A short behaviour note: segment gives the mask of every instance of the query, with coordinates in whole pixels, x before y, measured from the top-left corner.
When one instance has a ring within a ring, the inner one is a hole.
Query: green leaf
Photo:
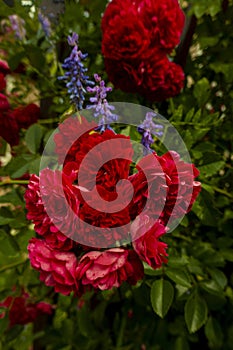
[[[191,288],[191,285],[189,275],[183,270],[168,268],[166,271],[166,275],[177,284],[180,285],[185,286],[183,287]]]
[[[205,334],[208,340],[209,347],[212,348],[221,348],[223,344],[223,333],[221,327],[219,323],[215,318],[211,317],[210,316],[205,326]]]
[[[172,303],[174,295],[174,289],[171,283],[170,282],[163,279],[159,279],[161,280],[156,281],[152,284],[151,293],[151,302],[154,312],[162,318],[166,315]]]
[[[217,282],[213,280],[208,280],[210,281],[204,281],[200,283],[200,285],[203,289],[209,293],[216,295],[222,295],[223,291],[222,289]]]
[[[224,75],[225,79],[226,82],[229,83],[233,82],[233,65],[232,63],[214,62],[216,63],[212,63],[209,65],[211,69],[212,69],[217,73],[222,73]]]
[[[194,333],[204,325],[207,319],[208,310],[207,305],[204,299],[196,292],[190,296],[187,301],[185,305],[185,321],[187,325],[188,329],[190,333]]]
[[[209,99],[210,93],[210,85],[208,79],[204,77],[195,84],[194,91],[194,95],[196,98],[198,102],[199,106],[203,106],[207,101]],[[195,120],[194,121],[195,123]]]
[[[0,226],[7,225],[13,221],[15,219],[13,218],[7,218],[0,216]]]
[[[200,167],[198,168],[201,174],[208,176],[211,176],[216,174],[220,169],[224,167],[225,163],[224,161],[216,161],[202,166],[198,166]]]
[[[25,137],[25,141],[28,148],[31,153],[36,154],[38,151],[40,147],[43,135],[43,129],[40,125],[36,124],[34,124],[30,126],[26,133]]]
[[[224,289],[226,287],[227,283],[227,279],[224,273],[220,270],[216,268],[213,268],[209,270],[211,276],[222,289]]]
[[[227,261],[233,262],[233,250],[231,249],[223,249],[221,252],[222,255],[224,259],[229,260]]]
[[[91,329],[93,328],[90,317],[90,313],[88,312],[87,307],[86,308],[85,305],[78,311],[78,326],[81,333],[83,335],[87,337],[91,334]]]
[[[177,338],[175,344],[174,350],[188,350],[190,349],[189,344],[186,338],[187,337],[181,336]]]

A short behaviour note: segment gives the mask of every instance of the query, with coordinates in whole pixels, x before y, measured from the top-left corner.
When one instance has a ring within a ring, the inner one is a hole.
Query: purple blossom
[[[25,21],[17,15],[10,15],[9,18],[11,25],[12,28],[15,33],[15,38],[19,40],[24,40],[26,35],[25,25]]]
[[[40,12],[38,12],[38,19],[41,25],[46,37],[50,37],[51,33],[51,24],[48,18],[49,17],[47,17]]]
[[[88,55],[87,53],[83,54],[78,48],[78,34],[74,33],[73,32],[72,36],[68,36],[68,44],[73,47],[72,51],[69,57],[66,58],[62,66],[66,71],[64,76],[58,77],[58,79],[66,81],[66,85],[71,102],[75,104],[78,110],[82,109],[85,98],[86,90],[88,86],[93,86],[94,82],[90,81],[88,76],[85,74],[87,70],[82,62],[86,59]]]
[[[91,105],[87,105],[86,108],[89,109],[94,109],[94,116],[95,118],[99,117],[99,128],[97,128],[101,131],[105,130],[105,128],[110,128],[109,124],[116,121],[119,117],[115,114],[111,112],[115,110],[115,107],[109,104],[107,100],[107,93],[113,90],[112,89],[111,87],[106,87],[105,85],[105,81],[101,79],[101,78],[98,74],[94,74],[94,78],[97,84],[92,88],[90,87],[87,88],[87,91],[93,94],[95,94],[95,96],[90,98]]]
[[[156,113],[152,112],[148,112],[144,120],[138,127],[138,132],[142,134],[141,144],[149,151],[151,151],[150,147],[153,142],[154,144],[154,140],[152,136],[153,135],[162,136],[163,134],[163,130],[162,132],[163,126],[159,124],[155,124],[153,121],[153,117],[157,116],[156,115]],[[149,152],[144,151],[144,153],[148,153]]]

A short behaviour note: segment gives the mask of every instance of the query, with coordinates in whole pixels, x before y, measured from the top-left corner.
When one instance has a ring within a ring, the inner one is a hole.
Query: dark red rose
[[[0,112],[8,110],[10,107],[10,105],[8,101],[6,96],[5,95],[0,93]]]
[[[113,0],[108,5],[105,11],[102,21],[101,26],[103,34],[102,45],[102,51],[104,56],[113,59],[125,59],[123,60],[147,57],[149,51],[154,52],[159,49],[167,53],[171,52],[174,47],[178,45],[184,25],[185,18],[184,14],[180,8],[177,0],[168,0],[164,1],[154,0],[137,0],[133,1],[117,0]]]
[[[1,72],[0,75],[0,91],[4,90],[6,88],[6,84],[5,77]]]
[[[138,90],[139,93],[144,96],[149,100],[154,101],[162,101],[168,98],[176,96],[184,86],[184,82],[185,76],[182,68],[178,65],[172,62],[170,62],[166,56],[160,58],[156,57],[151,59],[145,62],[144,71],[143,81],[141,85]]]
[[[21,106],[13,110],[13,112],[12,112],[18,124],[19,128],[24,128],[26,129],[31,125],[35,123],[36,123],[39,118],[40,114],[40,109],[37,105],[32,103],[26,106]]]
[[[19,142],[19,128],[14,116],[11,110],[9,110],[2,112],[0,109],[0,136],[1,136],[12,146],[16,146]],[[0,107],[1,105],[1,96],[0,98]]]
[[[54,287],[55,291],[67,295],[76,290],[75,272],[77,265],[77,259],[73,252],[58,251],[50,248],[45,241],[36,238],[32,238],[29,242],[28,248],[29,254],[29,258],[31,262],[32,267],[40,272],[40,280],[45,283],[45,285]]]
[[[140,258],[153,268],[160,268],[163,262],[167,262],[166,256],[169,255],[166,253],[167,245],[163,242],[159,241],[159,238],[166,233],[166,229],[161,222],[152,220],[146,215],[142,215],[144,216],[139,217],[135,220],[131,226],[131,232],[133,243],[133,247],[136,252]]]
[[[142,84],[144,72],[143,63],[140,61],[130,61],[128,62],[124,60],[118,60],[105,58],[104,63],[105,61],[105,68],[108,75],[109,81],[111,81],[116,89],[120,89],[125,92],[131,93],[135,93],[138,91],[138,87]]]
[[[185,20],[185,16],[179,5],[179,2],[176,0],[166,0],[162,1],[158,0],[135,0],[135,5],[137,9],[144,26],[147,28],[150,34],[151,42],[151,46],[159,46],[163,50],[169,53],[173,50],[173,48],[179,44],[181,34],[184,26]]]
[[[123,249],[119,248],[113,248],[102,252],[94,251],[85,254],[81,259],[77,267],[76,272],[77,280],[80,280],[83,285],[89,285],[94,288],[102,290],[106,290],[110,289],[114,287],[119,287],[125,280],[132,284],[136,284],[138,280],[143,278],[143,267],[141,261],[133,251]]]
[[[148,30],[140,20],[140,16],[136,10],[138,9],[133,6],[131,1],[118,1],[114,0],[108,5],[104,14],[102,22],[102,30],[103,34],[102,43],[102,52],[104,57],[119,60],[136,59],[147,55],[147,51],[150,44],[150,34]]]
[[[50,304],[43,302],[36,303],[32,301],[28,293],[23,292],[21,296],[15,297],[11,296],[7,297],[4,301],[0,303],[0,306],[9,310],[10,327],[14,326],[15,324],[19,324],[24,325],[35,321],[37,317],[43,314],[52,314],[52,307]],[[0,317],[1,318],[5,316],[4,312]]]
[[[10,73],[10,69],[8,63],[6,61],[0,60],[0,74],[1,72],[4,76],[9,73]]]

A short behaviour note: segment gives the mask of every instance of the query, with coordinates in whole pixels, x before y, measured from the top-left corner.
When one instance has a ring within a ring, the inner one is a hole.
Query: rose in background
[[[9,67],[6,61],[1,61],[0,64],[0,137],[1,137],[12,146],[18,145],[20,137],[20,129],[27,129],[31,125],[37,122],[39,118],[40,114],[40,110],[39,106],[34,103],[27,104],[23,105],[17,105],[14,109],[9,101],[10,101],[11,97],[6,91],[7,85],[7,77],[10,73]]]
[[[170,60],[167,55],[179,44],[181,34],[184,26],[185,18],[177,0],[167,0],[163,1],[155,0],[140,1],[140,0],[133,1],[113,0],[108,4],[103,16],[101,27],[102,31],[102,52],[105,59],[105,66],[109,79],[115,87],[127,92],[138,93],[151,101],[162,101],[170,97],[176,96],[184,86],[184,73],[181,67]]]
[[[9,326],[11,327],[15,325],[25,325],[36,320],[40,315],[51,315],[53,311],[52,305],[48,303],[44,302],[34,302],[28,293],[23,290],[20,296],[8,296],[4,301],[0,302],[0,306],[2,309],[0,313],[0,319],[4,318],[7,311],[9,314]]]

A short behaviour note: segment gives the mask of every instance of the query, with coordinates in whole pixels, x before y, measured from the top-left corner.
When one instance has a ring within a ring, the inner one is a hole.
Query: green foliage
[[[20,132],[20,145],[13,147],[10,157],[9,147],[4,140],[0,140],[3,165],[0,170],[0,288],[0,301],[10,295],[19,296],[22,287],[37,301],[46,300],[54,306],[54,312],[51,318],[30,325],[9,327],[8,316],[0,319],[0,350],[26,350],[33,347],[48,350],[128,350],[139,349],[160,350],[186,350],[199,348],[231,350],[233,341],[233,319],[232,315],[233,297],[233,240],[232,236],[233,216],[232,202],[233,198],[232,136],[233,92],[232,86],[233,78],[232,49],[233,41],[232,27],[233,0],[198,0],[182,1],[187,17],[196,16],[197,22],[185,68],[186,83],[182,93],[173,99],[152,105],[138,96],[114,90],[111,95],[111,100],[145,104],[153,108],[169,120],[179,132],[189,151],[192,160],[200,172],[199,179],[202,184],[202,190],[190,213],[186,216],[178,227],[165,238],[169,248],[168,264],[155,271],[144,263],[145,279],[133,287],[122,285],[120,289],[99,293],[87,293],[81,300],[72,295],[66,297],[41,284],[37,273],[30,268],[27,252],[28,240],[35,235],[33,228],[27,220],[24,199],[25,188],[23,183],[30,173],[38,174],[42,152],[47,140],[69,108],[69,102],[64,85],[56,79],[62,72],[61,64],[70,51],[66,43],[66,36],[73,31],[79,32],[81,49],[89,54],[87,62],[90,76],[97,71],[107,80],[101,49],[101,37],[100,22],[107,0],[92,0],[66,1],[65,11],[52,26],[54,31],[50,39],[45,37],[39,23],[29,16],[31,6],[21,6],[19,1],[14,1],[14,7],[8,7],[3,0],[0,7],[0,18],[8,24],[8,16],[16,13],[25,20],[27,33],[25,40],[21,42],[15,40],[10,33],[5,40],[1,40],[1,50],[5,50],[10,68],[14,71],[9,95],[13,107],[29,102],[41,102],[41,117],[39,122]],[[120,127],[122,133],[138,141],[139,135],[134,127]],[[157,143],[154,147],[158,153],[166,151]],[[37,14],[38,5],[35,1],[34,8]]]

